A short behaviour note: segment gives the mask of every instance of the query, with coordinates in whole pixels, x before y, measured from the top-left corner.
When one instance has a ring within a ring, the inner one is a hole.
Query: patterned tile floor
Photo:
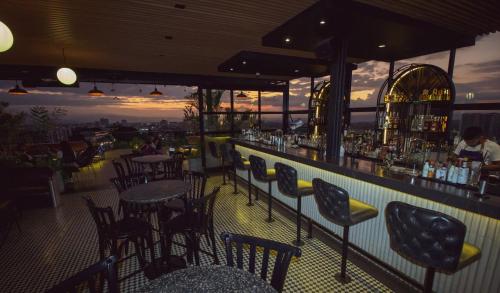
[[[91,196],[99,206],[112,206],[116,209],[118,198],[116,191],[109,186],[106,188],[63,195],[60,206],[56,208],[42,208],[25,211],[20,221],[22,232],[12,230],[6,242],[0,249],[0,292],[41,292],[98,260],[97,238],[94,223],[81,197],[85,195]],[[390,292],[388,288],[352,263],[348,262],[348,270],[353,282],[343,286],[334,279],[334,274],[339,271],[340,255],[324,243],[316,239],[305,239],[306,244],[302,248],[302,257],[291,263],[283,292]],[[216,234],[226,231],[257,236],[288,243],[293,239],[295,231],[295,223],[275,212],[275,223],[265,223],[266,211],[266,204],[259,200],[254,207],[246,207],[246,196],[242,194],[236,196],[232,194],[232,185],[224,185],[216,202],[215,215]],[[141,272],[121,283],[122,292],[132,292],[147,282]],[[137,269],[137,264],[134,257],[122,262],[120,266],[121,275],[125,275]],[[220,177],[210,177],[207,190],[221,183]],[[202,255],[201,265],[211,264],[211,258]],[[218,245],[219,257],[225,264],[221,241]],[[181,254],[184,249],[174,246],[174,254]]]

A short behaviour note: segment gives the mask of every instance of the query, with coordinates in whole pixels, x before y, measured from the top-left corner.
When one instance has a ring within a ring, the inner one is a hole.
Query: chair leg
[[[310,239],[314,238],[313,237],[313,222],[311,218],[308,218],[308,236],[306,236]]]
[[[297,199],[297,206],[296,225],[296,230],[297,228],[296,235],[297,239],[293,241],[293,244],[296,246],[300,246],[304,245],[304,243],[301,239],[301,196],[298,196]]]
[[[248,201],[247,206],[253,206],[251,194],[251,170],[248,170]]]
[[[236,194],[234,195],[238,194],[237,185],[237,180],[236,169],[234,166],[233,171],[234,169],[233,178],[234,189],[233,194]]]
[[[221,185],[226,185],[227,183],[226,184],[226,179],[225,164],[224,157],[221,157],[222,172],[223,174],[222,173],[223,179],[223,184]]]
[[[217,251],[217,247],[215,238],[215,234],[213,230],[213,228],[212,227],[209,231],[212,247],[212,251],[214,259],[214,264],[218,265],[220,263],[218,257]]]
[[[429,267],[428,269],[427,267],[424,283],[424,287],[423,292],[426,293],[432,293],[433,282],[435,273],[435,268]]]
[[[268,183],[268,217],[266,220],[266,222],[270,223],[275,221],[274,220],[272,217],[272,183],[270,180]]]
[[[346,271],[348,251],[349,235],[349,226],[344,226],[343,231],[342,253],[341,270],[341,272],[335,275],[336,280],[343,284],[349,283],[352,279],[347,275]]]

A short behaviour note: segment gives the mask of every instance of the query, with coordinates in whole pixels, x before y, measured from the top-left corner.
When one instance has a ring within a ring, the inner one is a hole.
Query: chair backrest
[[[386,225],[389,233],[391,249],[395,250],[399,254],[413,262],[424,267],[431,267],[443,272],[454,272],[458,266],[466,231],[466,226],[460,221],[452,217],[442,213],[414,206],[401,202],[394,201],[388,204],[385,210]]]
[[[229,150],[231,149],[231,146],[227,143],[221,143],[219,146],[220,153],[222,157],[223,157],[226,162],[232,162],[232,157]]]
[[[87,206],[95,222],[97,229],[98,234],[101,240],[103,241],[111,236],[112,228],[116,223],[113,211],[111,207],[97,207],[92,199],[88,197],[83,197],[87,204]]]
[[[236,150],[232,149],[230,151],[234,167],[240,169],[245,169],[245,165],[244,165],[242,157],[240,152]]]
[[[124,188],[119,178],[118,177],[114,177],[110,179],[110,181],[115,187],[118,193],[121,193],[127,189],[125,188]]]
[[[249,159],[252,173],[255,179],[262,181],[266,181],[267,179],[267,169],[265,160],[259,157],[250,154]]]
[[[260,276],[263,280],[267,280],[269,265],[269,258],[271,253],[276,255],[274,266],[271,273],[271,286],[281,293],[285,281],[289,265],[293,256],[298,257],[302,256],[300,248],[282,243],[270,240],[244,235],[222,232],[221,238],[225,245],[227,265],[233,267],[235,266],[233,249],[236,248],[236,267],[240,269],[244,269],[243,262],[243,248],[248,249],[248,272],[255,274],[256,260],[257,251],[262,251],[262,263],[260,271]]]
[[[314,191],[314,197],[320,214],[328,220],[338,225],[349,225],[350,221],[350,216],[349,195],[347,191],[337,186],[324,181],[316,177],[312,182]]]
[[[128,176],[133,177],[143,175],[143,172],[142,165],[134,161],[131,159],[140,155],[134,154],[127,154],[125,155],[121,155],[121,157],[125,162]]]
[[[209,140],[208,145],[210,152],[210,154],[215,158],[219,158],[219,154],[217,150],[217,144],[215,142],[211,141],[210,142]]]
[[[184,153],[177,151],[178,152],[174,152],[173,157],[175,159],[179,159],[183,161],[184,159]]]
[[[163,162],[164,172],[164,179],[182,179],[182,165],[183,159],[181,158],[174,158]]]
[[[188,205],[192,206],[186,210],[190,213],[193,221],[190,226],[195,229],[201,229],[202,232],[207,231],[208,227],[213,228],[213,213],[216,199],[217,195],[220,190],[220,187],[215,187],[211,193],[201,198],[194,200],[188,201]]]
[[[119,293],[119,287],[116,263],[117,265],[117,256],[111,256],[98,262],[56,285],[47,291],[47,293],[76,292],[83,292],[82,287],[87,286],[89,292],[93,293],[96,292],[103,292],[107,283],[107,292],[114,293]],[[105,279],[107,282],[103,283]]]
[[[296,169],[288,165],[277,162],[274,166],[275,166],[277,182],[278,188],[280,192],[286,195],[291,196],[297,196],[298,192],[298,180],[297,173]]]
[[[121,186],[122,190],[126,190],[127,188],[127,177],[124,169],[122,164],[120,162],[113,160],[112,163],[116,173],[118,179]]]
[[[201,172],[192,171],[188,171],[186,170],[183,174],[183,178],[185,182],[189,184],[191,188],[190,189],[187,195],[188,199],[198,199],[203,197],[204,195],[207,178],[205,174]]]

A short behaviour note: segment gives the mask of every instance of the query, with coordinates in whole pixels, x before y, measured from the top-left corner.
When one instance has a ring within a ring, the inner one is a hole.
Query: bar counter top
[[[357,158],[345,157],[343,161],[339,164],[335,164],[326,160],[320,156],[318,151],[305,148],[287,148],[286,151],[278,151],[276,147],[257,142],[252,142],[233,138],[232,142],[238,145],[260,151],[289,160],[301,163],[356,179],[371,183],[450,206],[500,220],[500,196],[487,194],[480,198],[475,195],[475,191],[465,187],[457,186],[419,178],[412,178],[408,175],[397,173],[390,171],[373,161]]]

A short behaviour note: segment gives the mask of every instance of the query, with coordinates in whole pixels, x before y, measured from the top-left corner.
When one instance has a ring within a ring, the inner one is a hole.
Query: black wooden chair
[[[146,177],[145,174],[143,165],[132,160],[135,157],[140,156],[137,154],[128,154],[124,155],[119,156],[124,160],[127,170],[127,176],[136,180],[140,183],[143,183]]]
[[[2,246],[8,235],[11,228],[14,224],[17,226],[17,229],[20,233],[21,229],[17,217],[19,213],[14,201],[6,199],[0,199],[0,247]]]
[[[90,293],[99,292],[104,292],[105,287],[107,292],[112,293],[116,293],[120,292],[118,280],[117,265],[117,256],[110,256],[87,268],[81,271],[75,275],[65,280],[48,290],[47,293],[76,292],[83,292],[86,287]]]
[[[243,250],[248,248],[248,272],[255,274],[256,258],[257,252],[262,252],[262,265],[260,271],[260,276],[263,280],[267,280],[269,265],[269,260],[270,254],[276,255],[274,267],[271,273],[271,280],[269,284],[279,292],[282,291],[288,270],[289,265],[293,257],[301,257],[301,249],[297,247],[274,241],[250,236],[225,232],[221,234],[221,238],[225,245],[227,266],[235,267],[234,254],[233,250],[236,249],[236,268],[244,270],[243,259],[244,261]]]
[[[386,224],[389,235],[391,249],[408,260],[427,269],[424,282],[424,292],[428,293],[432,292],[434,276],[436,271],[451,274],[478,260],[481,256],[480,249],[471,244],[464,242],[466,231],[466,226],[460,221],[448,215],[435,211],[410,205],[402,202],[393,201],[389,203],[385,210],[385,214]]]
[[[201,252],[214,257],[214,264],[219,264],[216,245],[215,236],[213,216],[213,212],[216,198],[221,187],[216,187],[209,195],[194,199],[187,200],[185,212],[170,219],[170,215],[167,211],[166,217],[162,211],[159,215],[160,227],[163,237],[164,244],[169,252],[172,244],[172,239],[175,234],[183,234],[186,239],[188,260],[191,264],[194,255],[196,265],[200,265],[200,260],[199,253]],[[211,252],[204,251],[200,247],[200,240],[204,234],[206,241],[212,248]]]
[[[180,199],[175,199],[170,201],[165,204],[165,207],[175,212],[184,212],[186,204],[186,201],[194,199],[198,199],[203,197],[204,195],[207,178],[205,174],[201,172],[191,171],[183,171],[183,180],[190,185],[191,188],[184,198]]]
[[[162,162],[163,168],[163,178],[161,179],[169,180],[182,179],[183,173],[182,167],[183,159],[182,157],[175,157],[171,159],[166,161]]]
[[[114,213],[111,207],[96,207],[95,203],[88,197],[83,197],[94,220],[97,228],[100,259],[104,259],[108,255],[114,255],[120,258],[124,248],[127,255],[129,242],[133,242],[135,246],[137,257],[142,268],[147,265],[145,258],[145,250],[146,246],[150,248],[150,255],[154,257],[154,252],[152,232],[152,228],[150,224],[139,218],[133,217],[126,217],[116,222]]]
[[[114,160],[112,161],[113,167],[114,167],[118,182],[116,183],[112,181],[115,185],[115,186],[119,185],[120,188],[117,187],[118,192],[120,193],[127,189],[140,183],[138,177],[132,177],[126,174],[123,166],[122,163]]]

